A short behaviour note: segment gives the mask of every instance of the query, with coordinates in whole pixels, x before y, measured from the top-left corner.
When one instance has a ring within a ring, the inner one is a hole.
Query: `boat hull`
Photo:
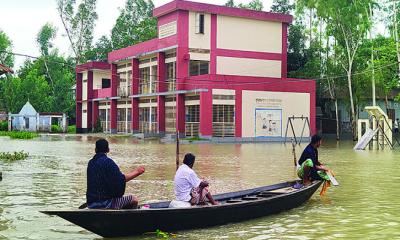
[[[99,235],[105,237],[116,237],[136,235],[142,234],[148,232],[154,232],[158,229],[163,231],[170,232],[181,230],[207,227],[242,221],[278,213],[282,211],[297,207],[308,200],[322,183],[318,181],[307,187],[292,192],[280,194],[272,197],[260,198],[257,200],[234,203],[227,203],[216,206],[195,207],[187,208],[167,208],[169,202],[164,202],[152,204],[150,209],[120,210],[80,210],[58,211],[41,211],[50,215],[56,215]],[[288,182],[274,185],[237,192],[216,195],[215,198],[220,201],[224,201],[242,196],[247,196],[270,190],[276,189],[292,184]]]

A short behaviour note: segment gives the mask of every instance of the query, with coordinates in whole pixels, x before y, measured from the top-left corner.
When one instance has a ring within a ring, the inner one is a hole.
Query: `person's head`
[[[399,121],[399,118],[396,118],[397,121]]]
[[[322,137],[316,134],[315,136],[314,134],[311,138],[311,145],[312,145],[316,148],[320,147],[322,139]]]
[[[191,153],[187,153],[184,157],[183,163],[190,167],[191,168],[193,167],[195,160],[195,155],[194,155]]]
[[[109,151],[109,145],[107,140],[105,139],[99,139],[98,141],[97,139],[95,146],[96,146],[95,148],[95,152],[98,153],[108,153]]]

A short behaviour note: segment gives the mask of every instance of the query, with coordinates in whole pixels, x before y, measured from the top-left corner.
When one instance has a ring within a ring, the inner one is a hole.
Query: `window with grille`
[[[190,60],[190,67],[189,65],[190,76],[196,76],[200,75],[209,74],[209,63],[208,61],[194,60]]]
[[[145,93],[149,93],[150,75],[150,67],[145,67],[140,69],[139,89],[139,93],[141,94]]]
[[[213,136],[218,137],[234,137],[235,127],[234,114],[235,106],[233,105],[213,105]]]
[[[200,120],[200,116],[199,111],[200,113],[199,105],[188,105],[190,106],[186,106],[186,121],[189,122],[199,122]]]
[[[176,62],[166,63],[166,75],[168,87],[168,91],[175,91],[176,89]]]
[[[198,34],[204,34],[204,26],[205,22],[204,24],[205,17],[203,13],[196,13],[195,29],[195,33]]]

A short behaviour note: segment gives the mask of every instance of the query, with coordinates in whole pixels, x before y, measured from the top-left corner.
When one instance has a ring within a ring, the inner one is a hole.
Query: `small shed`
[[[38,121],[37,120],[39,116],[37,112],[33,106],[31,105],[29,101],[22,107],[22,108],[19,113],[13,116],[12,121],[12,129],[22,131],[27,131],[36,132],[37,130],[37,125]]]
[[[36,131],[43,132],[52,132],[51,126],[56,125],[60,127],[64,133],[67,131],[67,118],[64,113],[52,112],[48,112],[38,113],[32,105],[28,101],[22,108],[18,114],[14,114],[10,113],[8,114],[9,122],[9,130],[25,131],[38,132]]]

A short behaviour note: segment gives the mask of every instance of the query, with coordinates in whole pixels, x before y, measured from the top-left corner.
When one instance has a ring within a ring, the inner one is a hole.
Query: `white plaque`
[[[177,32],[177,23],[178,22],[175,21],[159,26],[159,39],[168,37],[176,34]]]

